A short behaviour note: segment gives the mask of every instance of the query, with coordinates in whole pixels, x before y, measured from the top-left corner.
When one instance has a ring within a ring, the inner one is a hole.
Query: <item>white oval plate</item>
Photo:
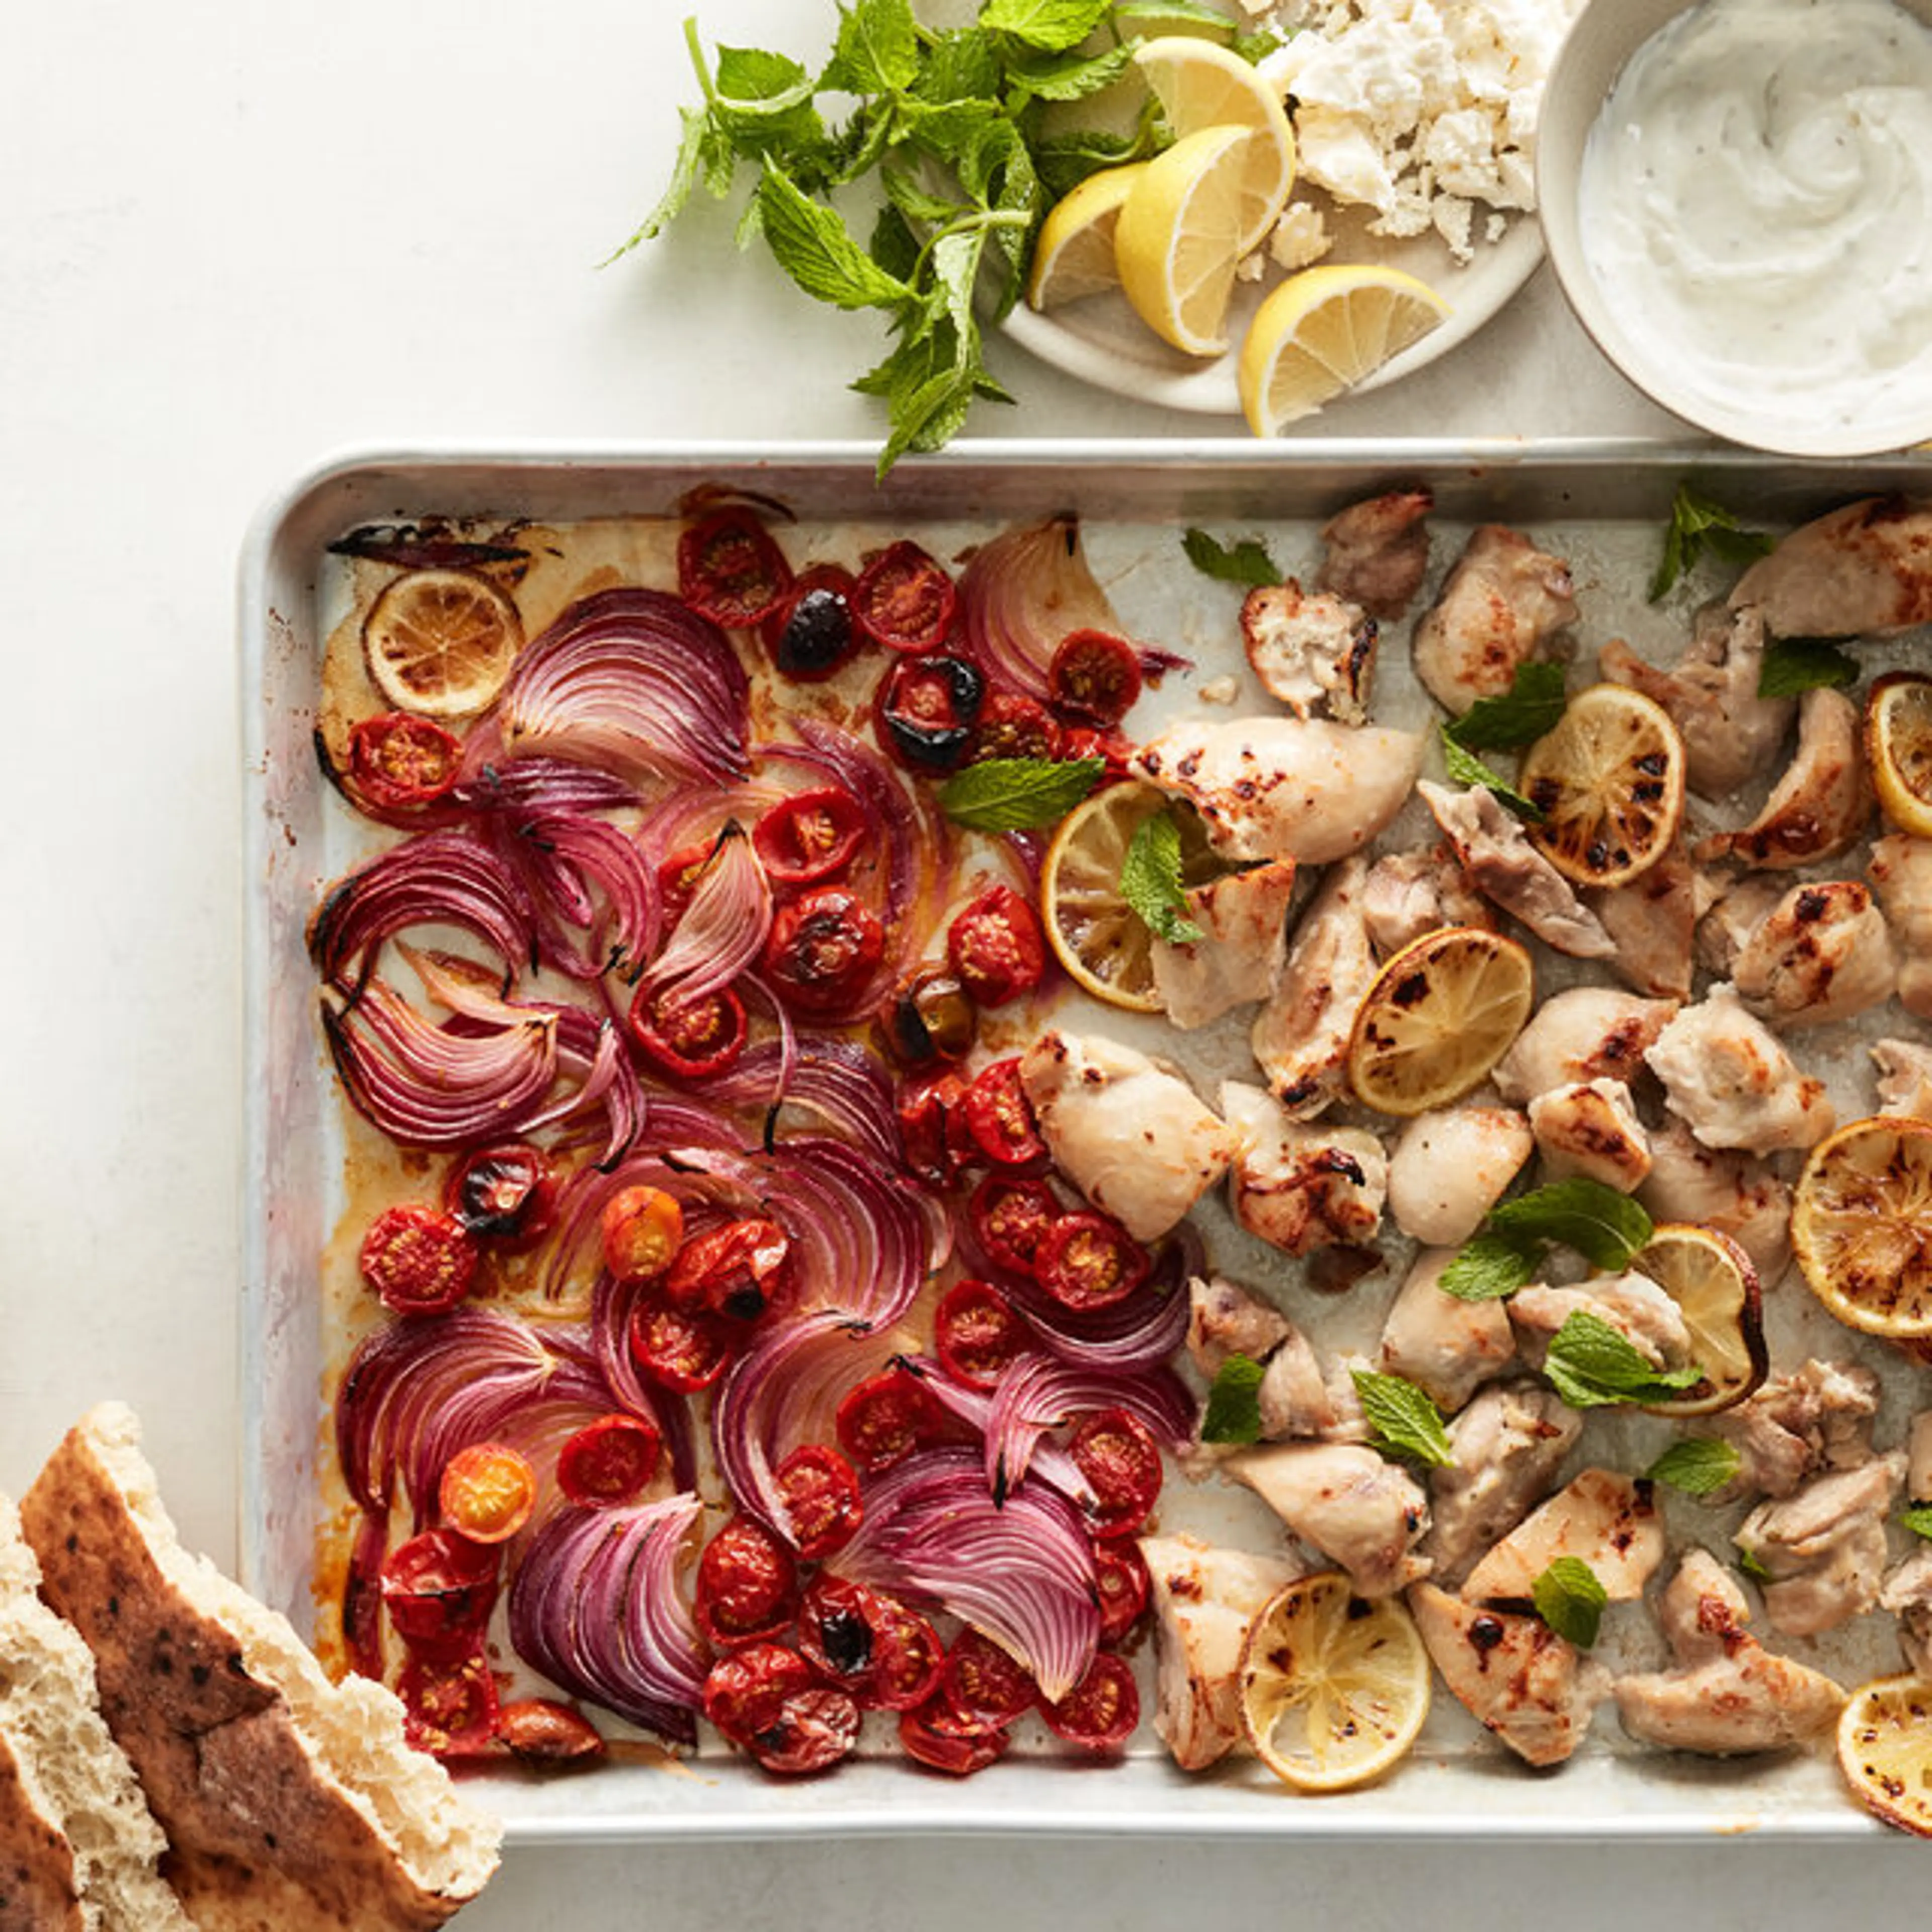
[[[1238,346],[1210,362],[1190,357],[1164,343],[1144,325],[1118,292],[1093,296],[1044,315],[1018,305],[1000,326],[1004,334],[1039,358],[1094,386],[1129,398],[1203,415],[1241,415],[1236,374],[1239,341],[1261,299],[1282,278],[1274,275],[1238,286],[1230,320],[1231,340]],[[1402,268],[1427,284],[1450,304],[1450,314],[1440,326],[1357,386],[1358,394],[1379,388],[1432,362],[1472,337],[1504,306],[1532,274],[1544,254],[1540,228],[1534,214],[1518,214],[1497,242],[1478,242],[1471,262],[1460,265],[1434,232],[1401,241],[1368,236],[1364,223],[1330,217],[1336,243],[1324,262],[1375,262]],[[1478,208],[1478,232],[1486,213]]]

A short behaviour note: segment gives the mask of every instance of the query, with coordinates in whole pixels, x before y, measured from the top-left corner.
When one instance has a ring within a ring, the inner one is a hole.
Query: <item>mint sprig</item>
[[[1254,588],[1272,587],[1283,583],[1284,576],[1260,540],[1246,538],[1225,545],[1204,530],[1191,526],[1183,533],[1183,548],[1188,560],[1197,571],[1215,580]]]
[[[1731,512],[1686,482],[1679,484],[1675,495],[1660,561],[1648,589],[1648,601],[1656,603],[1708,553],[1722,560],[1742,566],[1768,553],[1776,541],[1770,534],[1746,530]]]
[[[1602,1273],[1623,1270],[1650,1240],[1654,1229],[1651,1217],[1637,1202],[1586,1177],[1576,1177],[1535,1190],[1498,1204],[1486,1216],[1482,1230],[1448,1263],[1438,1282],[1443,1292],[1467,1302],[1504,1298],[1536,1280],[1552,1245],[1567,1246],[1582,1254]]]
[[[1741,1454],[1733,1444],[1720,1437],[1684,1438],[1671,1444],[1658,1456],[1646,1472],[1647,1480],[1666,1485],[1692,1497],[1704,1498],[1723,1488],[1736,1476],[1742,1465]]]
[[[1448,726],[1441,728],[1447,773],[1452,782],[1471,788],[1486,788],[1515,816],[1527,823],[1542,823],[1546,815],[1540,808],[1510,786],[1505,779],[1450,735]]]
[[[1156,936],[1175,946],[1197,944],[1206,937],[1204,930],[1190,918],[1182,880],[1180,827],[1170,812],[1161,811],[1144,820],[1136,827],[1124,857],[1119,884],[1122,898]]]
[[[1773,639],[1767,646],[1761,661],[1757,694],[1761,699],[1795,697],[1814,688],[1843,689],[1856,682],[1862,672],[1857,661],[1828,639],[1796,638]]]
[[[1039,828],[1060,820],[1089,795],[1105,768],[1104,759],[1048,760],[1031,758],[987,759],[964,767],[938,788],[937,799],[949,819],[965,828],[994,834]]]
[[[1703,1380],[1703,1371],[1694,1364],[1678,1370],[1660,1370],[1623,1333],[1596,1315],[1580,1310],[1571,1313],[1548,1342],[1543,1371],[1560,1397],[1573,1408],[1582,1408],[1663,1400]]]
[[[1555,728],[1566,707],[1566,674],[1561,664],[1536,658],[1516,666],[1508,694],[1478,698],[1465,714],[1442,726],[1444,736],[1468,751],[1518,748],[1534,742]]]
[[[1905,1528],[1918,1537],[1932,1540],[1932,1504],[1915,1503],[1903,1511],[1900,1520]]]
[[[1580,1648],[1592,1648],[1598,1636],[1602,1614],[1608,1600],[1606,1588],[1589,1566],[1579,1557],[1567,1556],[1556,1557],[1532,1584],[1532,1600],[1538,1614],[1552,1630]]]
[[[1262,1430],[1258,1394],[1265,1372],[1263,1364],[1238,1352],[1231,1354],[1221,1366],[1211,1386],[1201,1424],[1201,1439],[1205,1444],[1230,1445],[1250,1444],[1258,1440]]]
[[[1423,1389],[1400,1376],[1355,1369],[1352,1376],[1365,1416],[1373,1432],[1372,1446],[1388,1454],[1432,1467],[1444,1466],[1454,1461],[1454,1454],[1436,1406]]]

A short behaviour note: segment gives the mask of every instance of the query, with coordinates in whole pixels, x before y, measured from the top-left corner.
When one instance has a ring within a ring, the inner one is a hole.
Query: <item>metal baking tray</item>
[[[262,508],[245,540],[239,599],[247,821],[242,1566],[248,1586],[310,1631],[320,1459],[328,1450],[321,1257],[340,1209],[341,1129],[303,934],[318,888],[350,862],[343,812],[320,775],[311,745],[322,650],[340,574],[328,544],[356,526],[425,518],[550,522],[669,514],[695,485],[722,482],[778,497],[811,524],[862,524],[931,538],[1076,509],[1094,554],[1114,530],[1137,534],[1170,598],[1167,643],[1197,656],[1199,679],[1241,666],[1232,621],[1240,593],[1192,573],[1177,541],[1187,525],[1265,538],[1286,569],[1312,570],[1318,522],[1360,496],[1420,480],[1436,493],[1434,577],[1477,521],[1510,521],[1570,552],[1584,592],[1587,648],[1612,633],[1591,615],[1592,580],[1648,568],[1676,483],[1690,476],[1748,519],[1787,526],[1857,493],[1924,488],[1928,470],[1910,458],[1832,466],[1647,442],[1336,442],[1286,450],[1233,442],[966,443],[874,480],[874,451],[858,445],[458,448],[344,455],[296,479]],[[1689,1838],[1755,1831],[1781,1839],[1858,1839],[1879,1829],[1845,1796],[1827,1756],[1730,1763],[1652,1753],[1630,1744],[1606,1710],[1578,1757],[1554,1774],[1531,1772],[1484,1736],[1442,1690],[1416,1754],[1384,1784],[1336,1798],[1297,1798],[1250,1760],[1184,1775],[1145,1727],[1126,1762],[1097,1766],[1024,1749],[960,1786],[882,1753],[796,1784],[766,1778],[716,1747],[679,1766],[635,1760],[561,1779],[494,1774],[470,1780],[476,1796],[505,1816],[512,1842],[980,1832],[1305,1838]],[[1896,1668],[1888,1635],[1850,1654],[1844,1681]],[[1894,1438],[1910,1402],[1894,1388],[1881,1440]],[[1617,617],[1642,647],[1642,598]],[[1406,627],[1392,632],[1384,659],[1406,658]],[[1184,706],[1191,686],[1172,679],[1163,706]],[[1374,1290],[1371,1334],[1394,1283]],[[1145,586],[1149,563],[1116,563]],[[1682,613],[1652,640],[1682,635]]]

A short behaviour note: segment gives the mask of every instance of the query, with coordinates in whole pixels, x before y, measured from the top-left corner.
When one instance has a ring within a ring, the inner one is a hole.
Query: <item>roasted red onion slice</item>
[[[1048,671],[1054,650],[1070,632],[1088,628],[1120,634],[1120,622],[1086,562],[1077,518],[1070,512],[1038,524],[1013,526],[982,545],[968,560],[958,584],[962,626],[974,654],[994,680],[1043,704],[1049,696]]]
[[[745,773],[748,681],[724,633],[671,596],[646,589],[620,588],[598,592],[572,605],[518,656],[498,705],[499,728],[506,749],[514,757],[536,751],[615,766],[626,776],[716,783],[740,778]]]
[[[1088,1313],[1072,1313],[1046,1294],[1030,1277],[1015,1276],[992,1264],[967,1227],[962,1234],[961,1246],[973,1270],[994,1280],[1022,1310],[1047,1351],[1070,1363],[1097,1369],[1126,1371],[1151,1367],[1168,1360],[1185,1340],[1190,1302],[1184,1284],[1203,1266],[1204,1252],[1192,1223],[1184,1223],[1158,1250],[1150,1280],[1132,1295],[1107,1308]]]
[[[988,1493],[980,1456],[974,1448],[949,1447],[918,1452],[866,1485],[864,1522],[836,1561],[839,1574],[915,1602],[938,1604],[970,1624],[1028,1667],[1048,1701],[1058,1701],[1083,1676],[1096,1650],[1099,1632],[1096,1574],[1090,1543],[1076,1510],[1054,1490],[1040,1484],[1022,1488],[998,1503]]]
[[[693,1744],[706,1671],[694,1622],[678,1586],[701,1505],[696,1495],[681,1494],[662,1501],[618,1510],[565,1508],[548,1520],[533,1538],[512,1582],[508,1600],[509,1638],[518,1656],[558,1685],[678,1744]]]
[[[1180,1378],[1166,1366],[1130,1373],[1077,1367],[1040,1355],[1026,1355],[1004,1370],[992,1394],[985,1429],[985,1478],[995,1498],[1010,1494],[1024,1478],[1044,1436],[1084,1412],[1117,1406],[1143,1421],[1157,1441],[1172,1449],[1183,1446],[1190,1437],[1198,1404]]]
[[[650,964],[644,982],[653,988],[675,988],[682,1000],[695,1000],[733,982],[758,958],[772,922],[772,902],[770,884],[748,836],[734,820],[722,830],[691,898],[662,952]]]
[[[540,934],[543,960],[569,976],[588,982],[608,971],[634,972],[657,947],[659,937],[659,902],[656,876],[634,841],[608,822],[575,812],[548,812],[520,819],[507,830],[507,855],[518,866],[545,918]],[[572,928],[586,935],[580,946],[569,937]]]
[[[986,1439],[994,1417],[994,1396],[956,1382],[938,1362],[928,1358],[907,1358],[903,1366],[923,1378],[928,1393],[950,1414]],[[1015,1484],[1027,1473],[1048,1482],[1077,1503],[1092,1501],[1090,1488],[1070,1453],[1049,1442],[1041,1440],[1031,1448],[1030,1462],[1012,1478]],[[1008,1485],[1000,1474],[989,1448],[988,1465],[988,1486],[997,1501],[1003,1500]]]
[[[806,1112],[882,1166],[898,1168],[904,1160],[892,1082],[877,1057],[857,1042],[833,1035],[816,1034],[799,1036],[788,1069],[781,1042],[766,1041],[749,1049],[729,1074],[708,1085],[706,1096],[724,1105],[769,1109],[783,1106]],[[768,1147],[776,1127],[772,1124],[767,1134]]]
[[[479,725],[466,742],[465,773],[451,796],[452,801],[478,813],[501,815],[514,824],[537,815],[622,810],[639,802],[636,788],[615,775],[567,760],[532,754],[511,760],[505,756],[500,740],[487,725]]]

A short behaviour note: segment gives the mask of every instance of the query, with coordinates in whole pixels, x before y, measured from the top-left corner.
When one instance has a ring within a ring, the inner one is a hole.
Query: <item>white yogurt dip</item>
[[[1885,447],[1884,427],[1895,417],[1900,443],[1923,435],[1932,404],[1932,29],[1888,0],[1706,0],[1646,41],[1626,65],[1589,135],[1579,188],[1580,244],[1601,293],[1635,348],[1711,405],[1810,441],[1838,428],[1880,430],[1864,446]]]

